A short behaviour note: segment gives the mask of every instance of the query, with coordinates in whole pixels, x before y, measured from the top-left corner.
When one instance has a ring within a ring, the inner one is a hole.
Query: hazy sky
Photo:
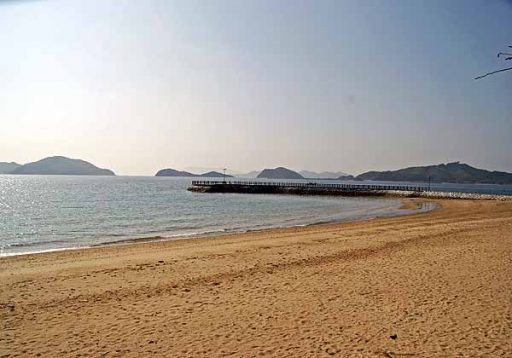
[[[459,160],[483,168],[512,171],[512,73],[505,73],[475,81],[474,76],[511,65],[510,61],[497,60],[496,53],[512,45],[512,2],[503,0],[353,1],[240,1],[160,1],[120,0],[0,1],[0,161],[30,162],[53,154],[88,160],[99,166],[113,169],[118,174],[154,174],[158,168],[223,167],[244,171],[282,165],[296,169],[335,170],[357,173],[372,169],[387,169]]]

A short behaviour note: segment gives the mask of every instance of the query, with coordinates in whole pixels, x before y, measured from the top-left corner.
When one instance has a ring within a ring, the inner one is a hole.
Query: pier
[[[417,196],[421,193],[428,191],[428,187],[424,186],[398,185],[358,184],[339,183],[331,184],[312,182],[281,182],[249,181],[205,181],[192,181],[192,185],[188,189],[189,191],[207,193],[240,193],[263,194],[284,194],[307,195],[359,196],[384,196],[388,195],[405,196]]]

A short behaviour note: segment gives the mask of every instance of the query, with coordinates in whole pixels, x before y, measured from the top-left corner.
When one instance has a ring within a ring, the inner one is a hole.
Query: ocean
[[[308,225],[319,223],[397,215],[410,212],[399,209],[401,200],[385,198],[354,198],[278,195],[227,194],[205,194],[188,192],[186,188],[191,184],[191,178],[181,178],[117,176],[109,177],[85,176],[28,176],[0,175],[0,256],[85,247],[125,241],[130,239],[160,237],[167,239],[273,228]],[[464,188],[460,189],[492,193],[512,193],[512,187],[492,186]],[[455,190],[454,185],[438,189],[434,184],[434,190]],[[419,210],[430,210],[429,205]]]
[[[399,200],[326,197],[313,197],[235,194],[201,194],[188,192],[186,188],[190,185],[191,180],[187,178],[135,177],[119,176],[113,177],[79,176],[22,176],[2,175],[0,179],[0,255],[8,255],[82,247],[117,242],[129,239],[161,236],[168,238],[182,238],[191,236],[244,231],[278,227],[305,225],[332,221],[373,217],[385,215],[396,215],[400,204]]]

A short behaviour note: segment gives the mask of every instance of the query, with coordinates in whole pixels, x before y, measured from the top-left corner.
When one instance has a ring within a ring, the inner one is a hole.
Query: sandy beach
[[[31,356],[89,356],[230,357],[456,357],[512,357],[512,201],[435,200],[442,206],[433,212],[399,217],[255,232],[218,237],[124,245],[11,257],[0,259],[0,357]]]

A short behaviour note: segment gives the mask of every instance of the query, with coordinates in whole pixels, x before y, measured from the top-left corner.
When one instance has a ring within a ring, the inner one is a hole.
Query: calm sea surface
[[[0,255],[6,255],[89,246],[120,241],[127,239],[161,236],[168,238],[228,232],[240,232],[257,229],[303,225],[340,220],[362,219],[380,216],[396,215],[405,211],[399,209],[400,201],[395,199],[373,198],[312,197],[280,195],[208,194],[193,193],[186,191],[191,179],[146,177],[37,176],[0,175]],[[459,191],[473,191],[512,194],[512,187],[490,186],[458,186]],[[455,190],[454,185],[441,188],[433,187],[437,190]]]
[[[186,190],[191,179],[146,177],[41,176],[23,176],[1,175],[0,180],[0,255],[7,255],[88,246],[119,241],[127,239],[159,236],[172,237],[183,237],[202,234],[245,231],[257,229],[311,224],[321,222],[396,214],[400,204],[398,200],[324,197],[309,197],[277,195],[213,194],[190,193]]]

